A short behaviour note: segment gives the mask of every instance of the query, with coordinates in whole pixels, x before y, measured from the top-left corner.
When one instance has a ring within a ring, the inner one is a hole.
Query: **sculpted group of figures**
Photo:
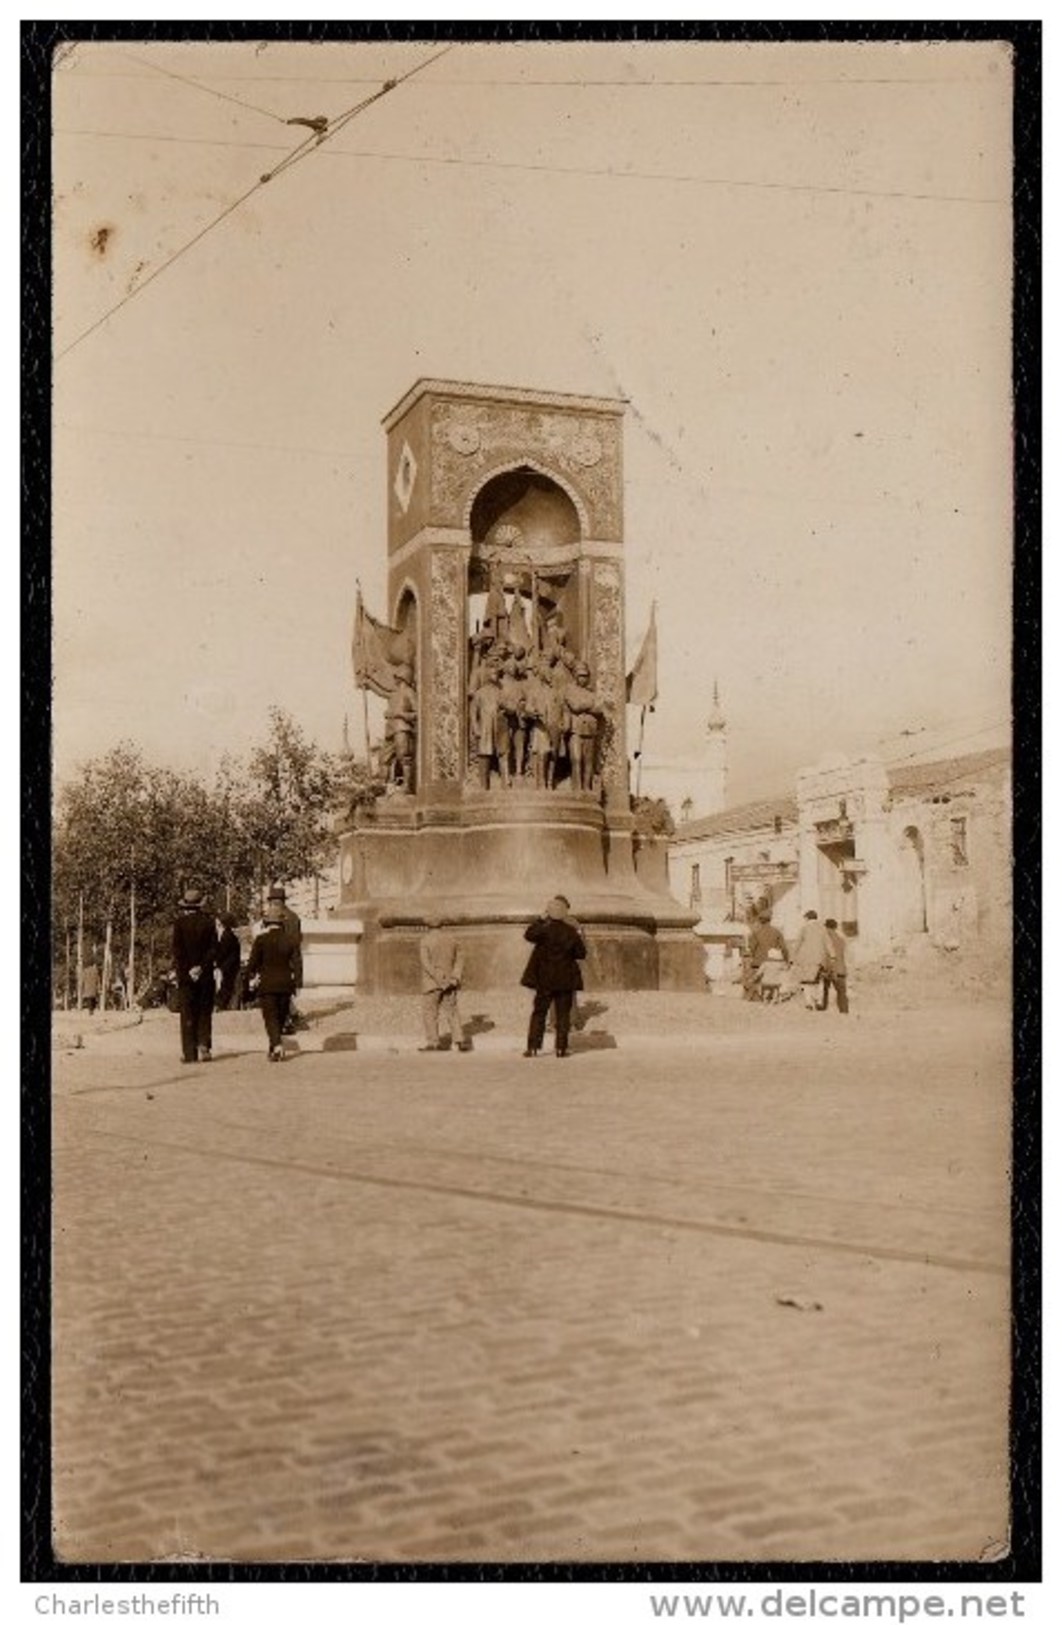
[[[469,755],[481,788],[489,791],[496,776],[505,790],[520,782],[551,791],[566,777],[574,790],[591,791],[597,787],[600,748],[613,707],[594,690],[589,665],[572,654],[560,616],[554,614],[534,637],[525,620],[516,626],[498,616],[489,617],[471,640],[468,703]],[[390,787],[407,793],[413,790],[418,701],[411,666],[395,667],[395,685],[386,704],[385,729]]]
[[[495,772],[506,789],[516,781],[528,781],[537,789],[555,789],[566,765],[572,789],[589,792],[596,787],[599,742],[610,711],[610,703],[600,698],[592,685],[589,665],[573,656],[557,623],[551,623],[541,648],[529,650],[486,629],[473,637],[469,690],[469,741],[481,788],[488,791]]]

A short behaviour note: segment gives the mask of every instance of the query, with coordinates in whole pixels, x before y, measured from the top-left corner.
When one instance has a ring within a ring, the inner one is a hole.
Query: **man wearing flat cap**
[[[173,967],[176,974],[183,1063],[208,1062],[212,1059],[212,1017],[215,993],[214,972],[217,948],[217,937],[214,917],[203,908],[203,894],[197,887],[188,887],[183,894],[173,932]]]

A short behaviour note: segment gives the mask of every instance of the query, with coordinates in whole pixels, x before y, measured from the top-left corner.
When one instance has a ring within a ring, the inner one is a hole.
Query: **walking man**
[[[278,1063],[284,1059],[282,1037],[289,1015],[292,997],[301,975],[301,950],[298,940],[290,931],[285,922],[282,902],[274,898],[266,903],[262,930],[252,944],[247,967],[248,984],[257,991],[268,1043],[268,1060]]]
[[[844,937],[839,931],[837,921],[829,917],[825,922],[825,930],[829,939],[831,948],[831,957],[830,962],[824,974],[821,1010],[827,1009],[831,985],[835,989],[837,1010],[843,1015],[849,1012],[847,989],[846,958],[846,946]]]
[[[215,919],[203,909],[203,893],[195,887],[188,887],[183,895],[173,934],[173,965],[176,975],[183,1063],[208,1062],[212,1059],[212,1017],[215,993],[214,974],[217,945]]]
[[[772,953],[779,954],[784,962],[788,964],[789,954],[783,935],[771,922],[770,912],[758,914],[749,932],[747,940],[744,985],[744,997],[748,1000],[760,1000],[762,993],[763,967]]]
[[[217,996],[217,1009],[228,1010],[233,1002],[241,960],[240,944],[234,928],[235,920],[231,912],[220,915],[218,921],[220,928],[216,952],[216,967],[220,977]]]
[[[801,984],[805,1008],[811,1010],[820,1008],[818,986],[824,973],[829,967],[832,955],[830,939],[815,910],[807,910],[794,950],[792,962],[797,978]]]
[[[453,1045],[459,1052],[471,1051],[471,1042],[465,1039],[458,1006],[458,996],[463,974],[462,954],[457,937],[451,932],[444,930],[439,915],[429,915],[425,922],[427,928],[419,947],[421,972],[422,1006],[425,1040],[422,1051],[429,1052],[449,1049]],[[450,1031],[440,1040],[439,1025],[440,1011]]]
[[[579,961],[586,957],[586,946],[581,932],[571,924],[567,900],[555,896],[547,905],[543,915],[531,923],[525,932],[525,939],[533,944],[533,950],[521,980],[522,985],[533,990],[535,994],[524,1055],[528,1058],[536,1057],[541,1050],[548,1011],[553,1005],[556,1030],[556,1056],[565,1059],[569,1054],[569,1037],[574,994],[584,986]]]
[[[296,961],[296,980],[283,1025],[284,1034],[292,1035],[296,1032],[294,1001],[294,994],[301,990],[303,984],[302,931],[301,919],[295,911],[287,905],[285,887],[279,883],[275,883],[270,886],[267,902],[279,905],[281,922],[288,934],[294,938],[298,951]]]

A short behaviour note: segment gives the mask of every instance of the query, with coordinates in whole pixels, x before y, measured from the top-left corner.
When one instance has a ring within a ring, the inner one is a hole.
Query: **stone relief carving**
[[[437,781],[459,780],[463,775],[461,756],[461,715],[464,707],[463,678],[464,635],[463,626],[465,607],[464,592],[465,560],[462,551],[448,548],[434,551],[431,560],[431,666],[430,713],[432,718],[429,777]]]
[[[620,494],[620,430],[618,420],[592,419],[566,411],[469,402],[437,402],[432,408],[432,506],[435,523],[461,526],[468,495],[480,476],[499,463],[527,461],[554,469],[574,486],[588,511],[590,534],[601,537],[619,537],[621,525]]]
[[[620,746],[625,690],[623,669],[622,596],[620,572],[613,563],[600,563],[594,569],[592,650],[599,694],[611,702],[612,710],[606,722],[599,748],[599,769],[603,783],[609,788],[622,788],[626,766]]]

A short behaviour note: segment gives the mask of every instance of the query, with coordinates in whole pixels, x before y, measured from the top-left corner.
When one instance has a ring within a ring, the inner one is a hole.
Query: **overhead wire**
[[[272,170],[261,176],[250,186],[119,300],[55,355],[55,362],[61,360],[114,316],[118,311],[149,286],[264,186],[329,140],[369,106],[401,85],[415,74],[424,70],[454,47],[447,45],[399,77],[385,82],[381,88],[332,121],[323,133],[312,132]]]
[[[450,157],[428,154],[362,151],[339,148],[326,155],[333,157],[506,170],[579,177],[697,185],[771,191],[951,203],[997,205],[1009,203],[1009,198],[966,194],[941,194],[827,185],[813,182],[804,183],[743,179],[660,172],[524,163],[515,161]],[[54,133],[60,136],[172,142],[253,150],[283,150],[275,144],[123,132],[59,129]],[[312,135],[268,176],[273,179],[298,158],[328,140],[342,128],[337,119],[322,138]],[[345,122],[383,94],[382,90],[342,117]]]
[[[140,58],[133,53],[127,51],[122,54],[154,72],[201,91],[207,94],[234,104],[244,110],[258,113],[282,124],[287,122],[282,115],[230,95],[157,63]]]

